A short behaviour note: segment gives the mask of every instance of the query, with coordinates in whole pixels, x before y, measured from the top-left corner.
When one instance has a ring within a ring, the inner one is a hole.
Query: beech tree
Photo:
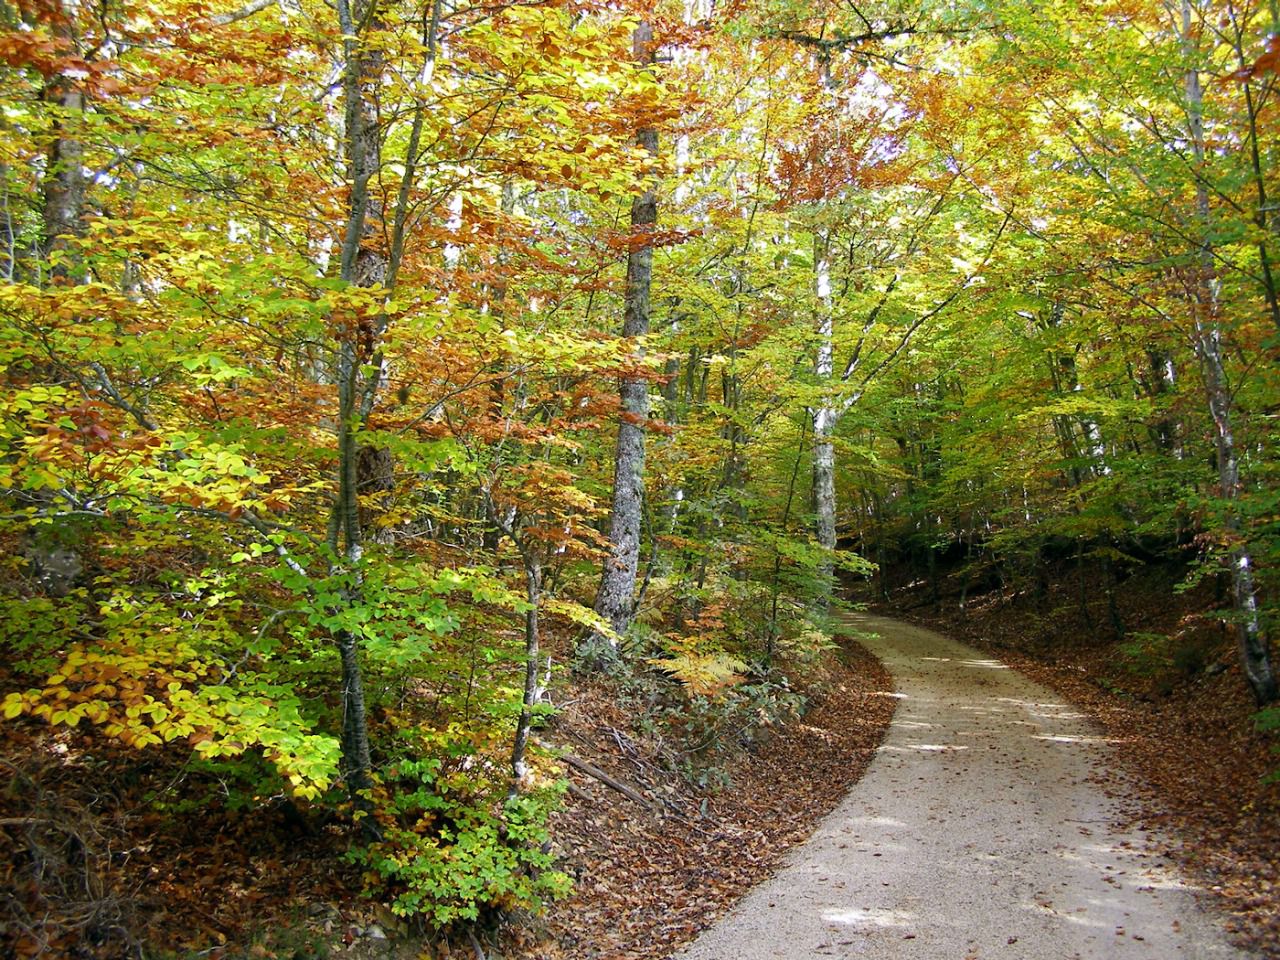
[[[610,552],[604,563],[595,608],[607,620],[616,634],[624,634],[633,619],[641,539],[645,462],[645,435],[649,413],[649,380],[632,370],[622,373],[619,397],[620,407],[614,463],[613,502],[609,528]],[[650,330],[651,292],[653,263],[652,236],[657,220],[657,201],[654,186],[650,183],[633,199],[630,212],[631,233],[627,246],[622,335],[638,345]],[[656,48],[652,26],[645,21],[634,29],[634,54],[637,62],[650,66],[655,62]],[[658,151],[658,131],[652,126],[643,126],[636,132],[636,144],[655,159]]]

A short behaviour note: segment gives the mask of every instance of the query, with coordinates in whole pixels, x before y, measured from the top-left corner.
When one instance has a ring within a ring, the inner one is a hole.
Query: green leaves
[[[375,790],[383,839],[351,852],[350,859],[363,867],[366,893],[384,899],[397,915],[422,920],[439,928],[477,919],[491,909],[536,909],[546,900],[565,895],[571,885],[566,875],[552,869],[552,858],[541,850],[549,838],[547,817],[558,808],[563,785],[541,781],[537,789],[503,801],[496,800],[506,792],[505,779],[490,762],[458,764],[456,757],[474,758],[474,744],[454,738],[464,734],[461,730],[439,733],[409,729],[405,733],[409,753],[391,764],[385,780]]]

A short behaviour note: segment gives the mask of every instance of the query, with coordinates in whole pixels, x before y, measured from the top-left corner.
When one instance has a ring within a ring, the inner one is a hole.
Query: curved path
[[[1051,692],[962,644],[922,629],[883,618],[854,614],[850,627],[877,635],[858,639],[883,661],[895,679],[899,704],[885,742],[863,778],[806,843],[793,850],[778,873],[745,897],[727,916],[678,956],[683,960],[749,960],[842,957],[924,960],[1046,960],[1239,958],[1190,892],[1145,846],[1143,835],[1118,827],[1118,803],[1107,796],[1124,786],[1110,762],[1109,747],[1093,727]]]

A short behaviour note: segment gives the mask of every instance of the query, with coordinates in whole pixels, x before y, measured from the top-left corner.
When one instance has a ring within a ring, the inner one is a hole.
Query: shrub
[[[526,793],[507,798],[506,764],[473,750],[473,743],[417,729],[410,738],[420,748],[433,742],[435,756],[395,761],[374,791],[375,810],[382,838],[352,851],[349,858],[364,869],[364,894],[387,904],[394,913],[425,927],[441,929],[460,921],[478,922],[501,912],[538,908],[546,901],[565,894],[571,884],[566,874],[553,869],[547,818],[558,809],[566,782],[543,780]]]

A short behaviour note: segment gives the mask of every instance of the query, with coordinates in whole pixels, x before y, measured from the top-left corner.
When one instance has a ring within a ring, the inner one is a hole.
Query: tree
[[[636,583],[641,546],[645,459],[645,435],[649,413],[649,380],[637,371],[622,373],[620,391],[620,412],[614,461],[613,501],[609,529],[610,552],[604,562],[595,609],[608,622],[616,636],[625,633],[634,616]],[[650,184],[632,200],[630,214],[631,232],[627,249],[622,336],[637,344],[649,334],[653,260],[652,237],[657,221],[657,200],[654,186]],[[637,62],[651,66],[655,61],[656,49],[652,25],[643,21],[634,31],[634,55]],[[656,127],[647,124],[636,131],[636,144],[652,158],[658,155],[658,133]],[[598,648],[603,638],[598,635],[592,639]],[[607,640],[603,649],[611,649]]]

